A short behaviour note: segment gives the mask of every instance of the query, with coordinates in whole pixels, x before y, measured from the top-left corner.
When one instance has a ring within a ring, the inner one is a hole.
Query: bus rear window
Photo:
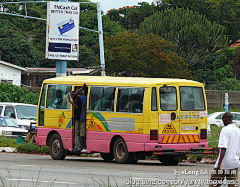
[[[203,89],[200,87],[180,87],[180,96],[181,110],[184,111],[200,110],[205,110],[205,104],[204,100]]]
[[[175,87],[171,86],[165,87],[167,86],[164,86],[159,89],[160,95],[160,104],[161,110],[166,111],[173,111],[177,110],[177,92]]]

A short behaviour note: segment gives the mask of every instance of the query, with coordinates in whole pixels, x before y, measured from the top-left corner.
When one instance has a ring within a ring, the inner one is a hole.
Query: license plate
[[[195,126],[182,126],[182,128],[180,129],[185,130],[195,130]]]

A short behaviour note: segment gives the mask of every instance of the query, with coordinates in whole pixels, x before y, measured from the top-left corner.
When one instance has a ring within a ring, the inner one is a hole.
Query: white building
[[[28,70],[24,68],[10,63],[5,62],[0,60],[0,82],[10,82],[14,85],[16,85],[20,86],[21,84],[21,77],[22,71],[26,71]]]

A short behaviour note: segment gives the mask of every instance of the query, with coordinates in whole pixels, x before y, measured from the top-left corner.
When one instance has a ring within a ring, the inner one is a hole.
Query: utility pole
[[[56,77],[65,76],[67,75],[67,61],[65,60],[57,60],[56,63]],[[59,0],[59,2],[68,2],[68,0]]]
[[[97,9],[98,23],[99,40],[100,54],[101,70],[101,75],[104,76],[105,76],[105,65],[104,50],[103,35],[102,24],[101,9],[101,5],[98,1],[97,5]]]

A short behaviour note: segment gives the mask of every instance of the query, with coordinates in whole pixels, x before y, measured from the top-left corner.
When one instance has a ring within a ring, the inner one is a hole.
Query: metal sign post
[[[65,60],[58,60],[56,63],[56,77],[65,76],[67,75],[67,61]],[[59,0],[59,2],[68,2],[68,0]]]
[[[100,54],[101,70],[101,75],[104,76],[105,76],[105,66],[104,51],[103,35],[102,24],[101,9],[101,7],[100,3],[97,3],[97,10],[98,22],[99,38]]]

